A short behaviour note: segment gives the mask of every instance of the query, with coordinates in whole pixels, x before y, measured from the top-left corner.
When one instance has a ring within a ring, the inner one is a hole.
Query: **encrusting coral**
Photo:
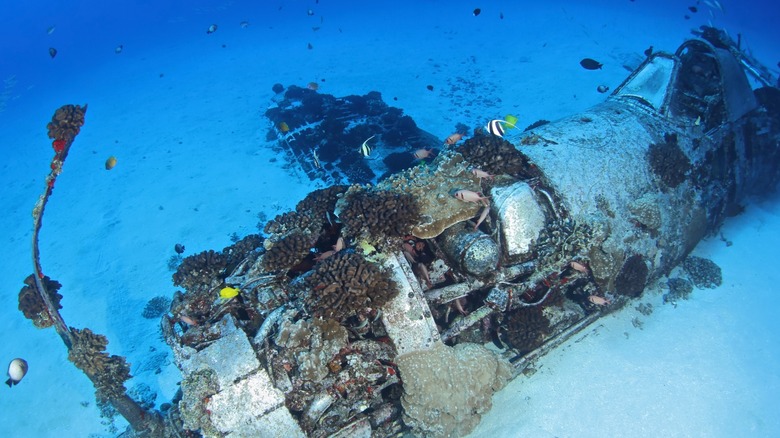
[[[677,136],[673,134],[666,134],[663,143],[651,144],[646,155],[651,168],[656,176],[669,188],[675,188],[683,182],[691,169],[691,163],[689,159],[682,150],[678,144]]]
[[[315,317],[330,318],[343,322],[350,317],[356,315],[370,307],[376,309],[388,302],[398,294],[398,287],[388,274],[362,256],[356,253],[340,252],[319,263],[315,269],[305,279],[305,286],[310,291],[304,300],[306,306]]]
[[[541,345],[544,340],[544,336],[550,334],[550,325],[549,320],[545,317],[541,306],[533,307],[522,307],[509,313],[506,317],[507,318],[506,341],[514,348],[522,353],[532,351]]]
[[[52,326],[54,322],[46,309],[45,304],[36,290],[33,275],[31,274],[24,280],[25,286],[20,290],[18,300],[18,307],[23,313],[26,318],[30,319],[37,328],[44,328]],[[63,296],[57,292],[61,286],[59,282],[52,280],[47,276],[44,276],[42,281],[53,305],[58,309],[62,308],[60,301]]]
[[[96,334],[87,328],[81,330],[70,327],[74,342],[69,352],[68,359],[93,379],[99,399],[114,399],[124,396],[126,391],[124,384],[130,377],[130,366],[126,362],[124,357],[106,354],[104,351],[108,343],[106,336]]]

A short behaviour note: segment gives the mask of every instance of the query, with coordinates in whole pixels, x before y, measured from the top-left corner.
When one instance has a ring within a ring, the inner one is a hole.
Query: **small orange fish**
[[[289,131],[290,129],[286,122],[281,122],[278,126],[280,131],[284,133],[290,132]]]
[[[445,143],[445,144],[449,145],[453,145],[455,144],[463,138],[463,135],[459,133],[454,133],[446,138]]]
[[[315,82],[310,82],[307,84],[307,88],[310,90],[317,91],[319,87],[319,85]]]
[[[117,164],[117,160],[116,157],[112,156],[111,156],[106,160],[105,164],[105,168],[106,170],[110,170]]]

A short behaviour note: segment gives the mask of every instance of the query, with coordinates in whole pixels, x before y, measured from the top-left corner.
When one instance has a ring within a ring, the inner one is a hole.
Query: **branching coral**
[[[155,319],[160,317],[168,311],[171,303],[171,299],[167,297],[163,296],[158,296],[149,300],[144,308],[142,313],[142,317],[149,319]]]
[[[369,262],[361,255],[354,253],[340,252],[318,264],[316,269],[305,278],[305,285],[309,292],[305,299],[305,304],[311,313],[319,317],[335,319],[342,322],[369,307],[377,308],[383,305],[396,296],[398,292],[398,287],[388,274],[375,265]]]
[[[104,352],[108,342],[105,336],[96,334],[87,328],[81,330],[70,327],[74,342],[67,358],[89,376],[94,383],[97,391],[98,398],[105,399],[115,399],[125,396],[126,389],[124,384],[130,377],[130,366],[126,362],[124,357],[109,354]]]
[[[694,256],[689,256],[683,261],[682,268],[687,273],[690,279],[697,288],[716,288],[722,284],[722,275],[720,267],[711,260],[705,258]]]
[[[199,288],[209,289],[217,286],[224,278],[228,260],[223,254],[212,250],[208,250],[185,258],[173,275],[173,281],[174,285],[181,286],[190,291],[194,291]]]
[[[77,105],[65,105],[56,110],[51,122],[47,125],[48,137],[57,140],[63,140],[69,145],[79,132],[81,127],[84,123],[84,118],[87,106],[81,107]]]
[[[484,134],[480,131],[473,137],[465,141],[461,146],[456,149],[471,164],[491,174],[506,174],[519,177],[525,177],[536,176],[528,163],[528,159],[509,142],[501,137]]]
[[[257,234],[251,234],[238,241],[232,245],[226,247],[222,250],[222,254],[226,259],[226,264],[227,266],[226,273],[229,273],[253,251],[263,245],[263,238]]]
[[[339,217],[345,225],[347,235],[355,237],[366,236],[374,242],[380,242],[389,237],[401,237],[410,233],[413,226],[419,222],[420,216],[419,207],[413,195],[398,192],[364,189],[359,186],[354,186],[345,194],[344,203],[340,208]]]
[[[313,239],[310,235],[295,231],[290,233],[274,243],[267,251],[264,256],[262,261],[264,270],[271,272],[290,269],[299,263],[309,254]]]
[[[37,328],[44,328],[52,326],[54,322],[46,309],[45,304],[36,290],[33,275],[29,275],[24,281],[25,285],[20,291],[18,299],[18,309],[22,311],[26,318],[30,319]],[[60,301],[63,296],[57,292],[62,287],[60,283],[45,276],[42,280],[46,291],[49,295],[51,303],[57,309],[61,309]]]
[[[347,190],[347,186],[339,185],[317,190],[310,193],[296,205],[296,210],[292,212],[287,212],[279,215],[267,223],[264,229],[265,233],[278,234],[282,234],[294,230],[306,230],[307,232],[314,233],[318,232],[324,223],[329,220],[329,215],[334,211],[335,205],[340,195]]]

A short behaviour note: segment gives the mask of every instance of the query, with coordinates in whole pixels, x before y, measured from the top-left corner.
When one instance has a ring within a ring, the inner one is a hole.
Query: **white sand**
[[[313,2],[284,2],[283,7],[222,4],[163,11],[165,18],[151,18],[140,9],[122,11],[124,21],[107,11],[71,15],[60,6],[42,17],[36,9],[24,10],[2,46],[13,62],[0,66],[0,78],[7,79],[0,121],[0,176],[3,186],[0,237],[7,254],[0,266],[2,298],[0,361],[24,356],[31,370],[19,387],[0,389],[0,436],[109,436],[96,408],[91,383],[66,359],[66,350],[53,329],[38,330],[17,311],[17,293],[30,269],[31,208],[41,191],[52,153],[44,128],[56,108],[66,103],[89,104],[85,126],[75,143],[48,206],[41,235],[43,271],[63,284],[63,316],[69,325],[108,335],[110,353],[128,357],[135,377],[128,386],[145,383],[158,393],[157,406],[173,397],[180,377],[159,337],[158,322],[139,316],[149,299],[174,293],[166,264],[175,243],[186,244],[187,254],[229,246],[231,232],[242,236],[256,231],[258,212],[271,217],[294,206],[314,185],[282,168],[265,139],[268,122],[262,115],[270,100],[272,83],[299,84],[322,79],[321,91],[341,96],[379,90],[389,104],[403,108],[422,128],[444,138],[458,122],[473,126],[508,113],[518,114],[522,125],[575,113],[602,100],[596,85],[617,86],[628,73],[621,65],[635,63],[647,46],[673,51],[703,19],[683,21],[684,5],[669,0],[666,5],[610,1],[529,7],[486,4],[480,17],[471,16],[471,3],[432,1],[406,6],[397,2],[343,6],[323,0],[316,8]],[[494,409],[474,435],[512,436],[692,436],[778,435],[780,427],[767,410],[778,402],[777,323],[773,316],[771,243],[778,239],[777,201],[755,205],[723,230],[735,244],[728,248],[716,239],[700,245],[696,253],[713,258],[724,270],[725,285],[717,290],[698,291],[675,309],[660,305],[658,296],[644,298],[657,306],[640,331],[631,326],[632,310],[607,318],[579,343],[571,342],[542,361],[537,375],[519,379],[496,397]],[[735,10],[730,32],[744,31],[770,66],[780,57],[772,35],[749,31],[752,16]],[[586,72],[577,64],[582,57],[594,57],[605,63],[603,71]],[[102,165],[111,154],[119,160],[109,173]],[[57,59],[48,59],[46,48],[60,43]],[[221,26],[214,35],[204,33],[213,21]],[[57,23],[57,31],[46,37],[45,28]],[[7,41],[18,41],[21,50],[10,50]],[[117,43],[124,43],[123,54],[112,53]],[[314,18],[303,13],[308,6],[317,10]],[[237,25],[244,19],[253,23],[244,30]]]

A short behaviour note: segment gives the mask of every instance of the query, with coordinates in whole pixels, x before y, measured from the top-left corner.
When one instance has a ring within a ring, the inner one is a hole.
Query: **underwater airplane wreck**
[[[273,126],[270,133],[306,173],[331,185],[311,192],[296,208],[265,223],[264,235],[251,235],[220,251],[208,251],[185,258],[172,278],[178,290],[161,327],[183,377],[180,393],[165,412],[143,411],[124,391],[123,359],[105,354],[105,338],[64,325],[55,302],[59,283],[42,276],[38,265],[20,295],[20,307],[40,327],[55,325],[77,365],[89,375],[98,389],[128,420],[138,436],[313,436],[360,437],[383,436],[465,436],[490,408],[492,394],[533,364],[534,360],[614,309],[625,306],[683,261],[698,242],[738,210],[747,196],[775,187],[780,169],[780,92],[772,75],[744,54],[722,31],[704,27],[697,38],[684,42],[674,53],[654,52],[601,104],[561,120],[495,133],[479,128],[468,139],[445,146],[375,94],[337,98],[290,86],[267,114]],[[49,182],[53,185],[87,108],[67,107],[49,124],[56,154]],[[392,151],[367,170],[356,148],[370,136]],[[695,271],[703,277],[718,275],[717,268],[699,259]],[[438,149],[436,158],[415,159],[412,150]],[[36,204],[36,230],[51,189]],[[764,86],[752,89],[747,75]]]

